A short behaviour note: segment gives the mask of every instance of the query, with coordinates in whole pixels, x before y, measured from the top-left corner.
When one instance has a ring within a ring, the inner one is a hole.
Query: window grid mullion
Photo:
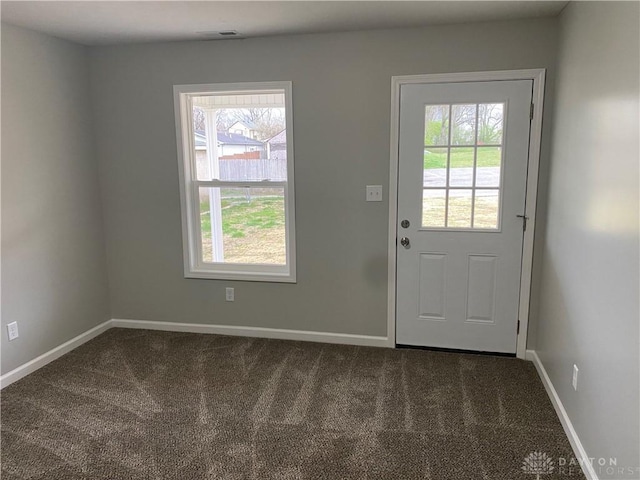
[[[267,188],[286,187],[288,183],[287,181],[232,181],[210,180],[205,181],[201,180],[194,180],[192,182],[195,188],[204,188],[208,187],[213,188]]]
[[[476,104],[475,131],[475,139],[474,154],[472,176],[472,182],[471,215],[470,224],[472,229],[474,227],[475,219],[475,192],[477,172],[477,157],[478,151],[479,129],[479,106],[480,105]]]
[[[446,174],[445,207],[445,228],[449,227],[448,226],[449,200],[450,169],[451,154],[452,134],[452,106],[450,103],[449,108],[448,137],[447,160],[446,170]]]
[[[477,190],[499,190],[499,187],[491,186],[478,186],[474,188]],[[468,186],[452,186],[448,188],[451,190],[468,190],[471,188]],[[424,190],[442,190],[443,188],[444,187],[432,186],[428,187],[423,187]]]

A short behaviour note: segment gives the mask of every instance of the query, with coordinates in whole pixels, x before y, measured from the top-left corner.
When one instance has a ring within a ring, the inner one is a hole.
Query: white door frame
[[[388,320],[387,337],[388,345],[393,348],[396,344],[396,255],[398,183],[400,98],[400,86],[407,84],[414,84],[519,80],[533,80],[533,93],[532,100],[534,107],[530,133],[528,171],[526,190],[526,204],[527,228],[524,234],[519,305],[519,330],[516,354],[518,358],[524,359],[526,353],[533,254],[536,206],[544,97],[545,69],[517,70],[398,76],[391,77],[391,117],[389,213],[388,264]]]

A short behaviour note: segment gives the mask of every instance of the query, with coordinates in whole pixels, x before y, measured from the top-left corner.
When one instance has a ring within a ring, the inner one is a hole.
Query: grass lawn
[[[424,169],[446,168],[447,162],[447,148],[426,148],[424,154]],[[501,147],[478,147],[477,167],[495,167],[500,166],[501,156]],[[473,147],[464,147],[462,148],[451,148],[451,168],[473,167]]]
[[[225,262],[234,263],[257,263],[286,264],[285,235],[284,201],[282,196],[264,195],[253,195],[251,199],[245,196],[244,190],[225,190],[222,199],[222,218],[224,253]],[[212,261],[211,244],[211,218],[209,212],[209,197],[205,195],[200,198],[201,224],[204,261]]]
[[[476,200],[474,215],[474,228],[497,228],[498,196],[476,196]],[[452,197],[449,200],[448,223],[448,227],[471,228],[471,197]],[[423,201],[423,219],[422,223],[424,227],[444,227],[445,203],[445,196],[440,197],[426,197]]]

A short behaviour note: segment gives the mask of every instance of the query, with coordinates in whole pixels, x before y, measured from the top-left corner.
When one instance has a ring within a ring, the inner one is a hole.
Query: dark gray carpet
[[[2,480],[25,479],[424,479],[436,480],[492,479],[536,479],[536,475],[522,471],[523,459],[532,452],[545,452],[557,466],[558,457],[571,458],[571,448],[532,364],[517,359],[411,350],[400,350],[207,335],[113,329],[2,391],[1,405],[1,450]],[[556,467],[544,480],[560,478],[583,479],[581,472],[562,472]]]

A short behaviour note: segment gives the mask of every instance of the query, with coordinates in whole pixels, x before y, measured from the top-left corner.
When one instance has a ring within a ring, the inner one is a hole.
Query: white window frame
[[[183,247],[184,271],[185,278],[216,279],[296,283],[295,214],[292,83],[287,81],[267,82],[179,85],[174,85],[174,102],[180,187]],[[192,110],[192,98],[196,96],[246,94],[264,94],[283,93],[285,98],[285,125],[287,133],[287,181],[240,181],[234,182],[217,180],[205,181],[197,180]],[[286,265],[223,263],[203,263],[199,199],[199,187],[235,188],[248,186],[266,188],[284,188],[286,259]]]

